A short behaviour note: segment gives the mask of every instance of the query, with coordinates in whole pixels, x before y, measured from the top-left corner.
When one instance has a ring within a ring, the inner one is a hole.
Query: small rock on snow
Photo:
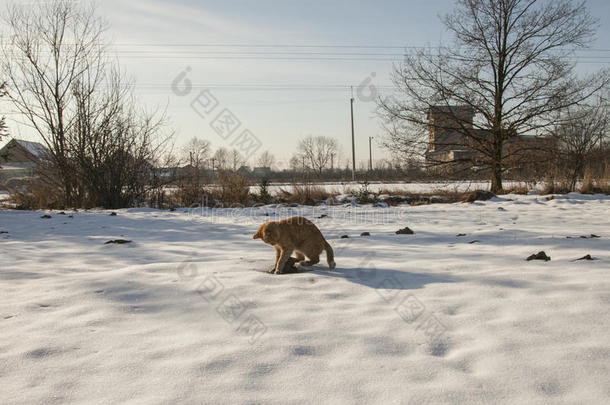
[[[107,244],[125,244],[133,242],[130,240],[121,239],[117,239],[115,240],[111,240],[104,243]]]
[[[405,234],[406,235],[410,235],[414,234],[414,230],[413,232],[409,227],[406,227],[404,228],[397,231],[396,230],[396,234],[400,234],[401,235]]]
[[[528,261],[535,260],[540,260],[549,261],[552,259],[543,251],[541,251],[536,254],[533,254],[529,256],[526,260]]]

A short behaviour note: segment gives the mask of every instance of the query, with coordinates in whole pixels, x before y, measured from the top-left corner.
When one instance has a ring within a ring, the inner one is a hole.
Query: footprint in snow
[[[445,357],[449,349],[449,345],[447,342],[441,341],[434,341],[436,342],[432,342],[428,348],[428,353],[433,356],[438,357]]]

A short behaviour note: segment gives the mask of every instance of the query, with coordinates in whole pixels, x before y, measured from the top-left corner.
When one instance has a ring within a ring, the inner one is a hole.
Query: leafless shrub
[[[541,195],[554,194],[564,194],[573,191],[573,188],[571,187],[570,180],[565,176],[556,171],[548,175],[544,182],[544,186],[541,191]]]
[[[203,188],[194,185],[189,183],[184,184],[180,184],[176,189],[171,192],[172,199],[180,206],[187,207],[191,207],[196,205],[201,204],[202,198],[205,194]]]
[[[602,166],[594,167],[590,167],[586,169],[583,180],[583,183],[579,191],[584,194],[610,194],[610,167],[607,163]]]
[[[236,204],[247,205],[250,199],[249,186],[249,180],[241,174],[229,171],[223,171],[218,175],[217,188],[213,189],[211,195],[224,204]]]
[[[107,43],[102,39],[106,24],[96,14],[94,5],[63,0],[57,0],[24,6],[17,4],[10,7],[4,19],[9,29],[8,40],[2,43],[2,69],[7,78],[9,101],[37,133],[50,151],[48,167],[43,177],[50,185],[59,184],[63,190],[63,206],[100,206],[115,208],[139,204],[146,199],[154,174],[156,162],[167,140],[161,133],[165,115],[143,111],[137,108],[131,85],[106,51]]]
[[[572,191],[576,189],[577,182],[584,177],[585,171],[589,171],[589,177],[600,171],[599,165],[604,163],[602,149],[608,138],[608,129],[610,129],[610,111],[603,100],[595,104],[578,106],[568,109],[557,118],[558,124],[553,128],[552,135],[558,142],[556,158],[556,166],[567,180]]]
[[[59,187],[51,185],[37,178],[31,181],[24,187],[9,187],[10,200],[14,205],[16,209],[27,210],[50,209],[60,209],[64,207],[64,197],[63,190]]]
[[[290,191],[280,188],[279,198],[282,202],[306,205],[314,205],[318,202],[323,201],[331,197],[333,195],[326,191],[324,187],[308,182],[303,183],[292,183]]]
[[[514,194],[527,195],[532,188],[532,187],[529,186],[525,184],[519,184],[506,188],[504,188],[501,193],[497,193],[500,194]]]

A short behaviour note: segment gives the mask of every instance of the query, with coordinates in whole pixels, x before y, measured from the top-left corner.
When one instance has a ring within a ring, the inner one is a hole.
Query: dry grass
[[[607,165],[603,170],[599,169],[595,170],[590,168],[587,169],[584,176],[583,183],[579,191],[584,194],[610,194],[610,169]]]
[[[256,196],[250,194],[250,181],[245,177],[239,173],[227,172],[218,173],[218,178],[216,184],[198,184],[194,182],[184,182],[178,185],[176,189],[164,197],[164,205],[171,207],[184,206],[182,207],[207,206],[245,206],[253,204]]]
[[[541,192],[542,195],[553,194],[565,194],[574,191],[567,176],[563,175],[558,169],[553,173],[549,174],[546,178],[544,182],[544,186]]]
[[[190,207],[201,203],[203,197],[206,193],[203,187],[190,184],[181,184],[176,191],[171,194],[171,199],[178,204],[182,206]]]
[[[567,181],[563,180],[563,181],[550,180],[545,182],[545,186],[543,188],[541,192],[542,195],[553,194],[563,194],[570,193],[572,190],[570,186]]]
[[[309,183],[304,184],[293,184],[291,187],[291,191],[284,189],[280,189],[277,197],[281,202],[301,204],[304,205],[314,205],[318,202],[326,200],[333,195],[324,189],[324,187]]]
[[[248,179],[239,173],[225,172],[227,173],[221,173],[218,178],[218,187],[212,190],[211,197],[225,204],[236,205],[248,205],[250,201],[250,194],[249,189],[250,185]]]
[[[460,192],[453,190],[437,190],[426,193],[407,193],[399,190],[381,189],[378,195],[386,195],[383,201],[392,206],[406,203],[413,206],[425,205],[439,203],[452,203],[464,201],[470,192]]]
[[[64,209],[65,205],[62,190],[56,187],[50,186],[38,181],[34,181],[26,188],[17,188],[9,189],[10,199],[16,209],[25,210],[52,209]]]
[[[532,188],[527,186],[528,185],[519,184],[521,185],[514,185],[514,186],[503,189],[499,194],[512,194],[527,195],[528,193]]]

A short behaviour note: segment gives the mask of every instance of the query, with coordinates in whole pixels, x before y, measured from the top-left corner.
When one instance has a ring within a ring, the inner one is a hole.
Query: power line
[[[180,59],[203,60],[245,60],[290,61],[304,61],[308,60],[315,61],[377,61],[400,62],[405,60],[401,58],[389,58],[367,57],[352,57],[348,58],[344,57],[294,57],[242,56],[203,56],[181,55],[120,55],[124,58],[129,59],[140,59],[144,60],[159,59]],[[606,64],[610,63],[610,57],[609,60],[592,60],[570,59],[564,59],[569,62],[588,64]]]
[[[448,49],[452,47],[445,45],[400,45],[390,44],[386,45],[382,44],[260,44],[238,43],[199,43],[193,42],[157,43],[135,42],[115,42],[101,43],[100,41],[99,45],[106,45],[116,47],[134,47],[138,48],[145,47],[157,47],[210,48],[231,48],[262,49],[266,48],[275,49],[287,48],[306,49],[385,49],[392,50],[441,49]],[[610,52],[610,48],[573,48],[561,47],[555,49],[558,51],[583,52]],[[76,44],[65,41],[63,45],[68,46]]]
[[[120,54],[119,56],[124,59],[139,60],[233,60],[271,61],[361,61],[384,62],[404,62],[403,58],[358,57],[331,57],[303,56],[294,56],[274,57],[262,55],[258,56],[236,56],[211,55],[207,56],[193,55],[138,55]],[[565,61],[578,64],[610,64],[610,57],[588,59],[584,58],[572,58],[564,59]]]
[[[113,46],[156,47],[208,47],[212,48],[216,47],[241,48],[312,48],[339,49],[343,48],[348,49],[400,49],[404,50],[409,49],[434,49],[449,48],[446,46],[416,46],[394,45],[383,45],[377,44],[367,45],[345,44],[334,45],[328,44],[235,44],[207,43],[114,43]],[[598,48],[556,48],[560,51],[589,52],[610,52],[610,49]]]
[[[389,45],[342,45],[320,44],[304,45],[306,44],[231,44],[209,43],[113,43],[114,46],[127,46],[142,47],[146,46],[157,47],[222,47],[245,48],[347,48],[352,49],[356,48],[367,49],[418,49],[439,48],[432,46],[411,46]]]
[[[147,51],[129,50],[127,51],[119,50],[115,53],[122,54],[132,54],[136,55],[145,54],[175,54],[198,55],[288,55],[339,56],[404,56],[404,53],[383,53],[361,52],[315,52],[309,51],[305,52],[289,51],[219,51],[196,51],[168,50],[164,52],[156,51]]]

